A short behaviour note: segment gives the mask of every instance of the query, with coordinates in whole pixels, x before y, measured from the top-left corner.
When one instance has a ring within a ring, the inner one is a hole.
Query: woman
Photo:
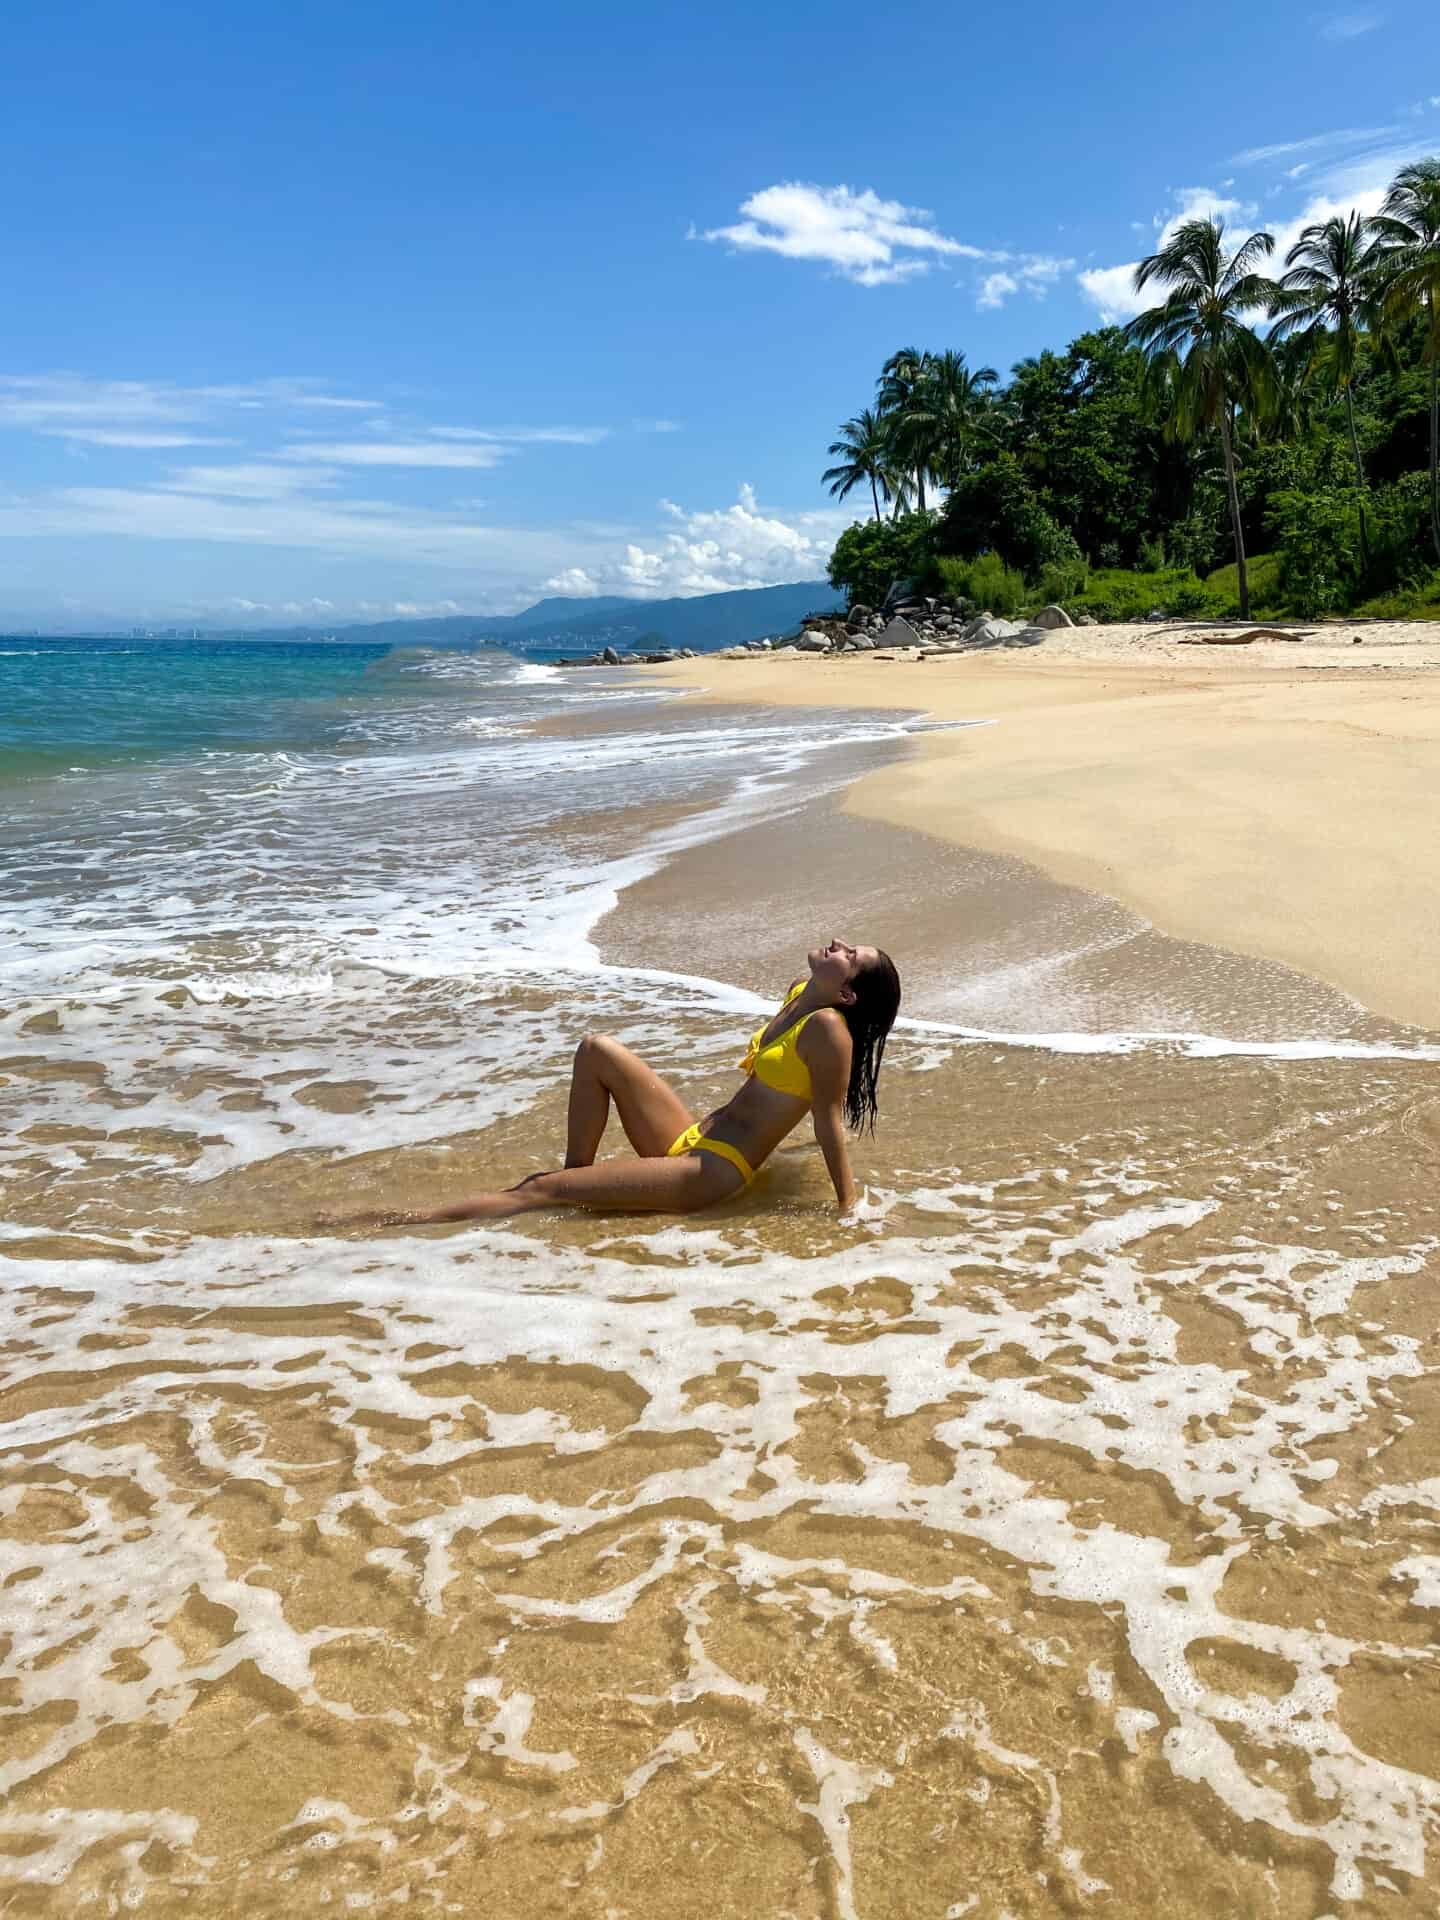
[[[748,1078],[728,1103],[697,1124],[672,1088],[634,1053],[607,1035],[588,1036],[577,1049],[571,1080],[565,1168],[531,1176],[517,1186],[425,1213],[398,1216],[408,1223],[496,1218],[564,1205],[606,1210],[694,1211],[731,1196],[754,1180],[756,1170],[809,1111],[842,1213],[856,1201],[843,1124],[874,1131],[876,1084],[887,1037],[901,1002],[898,973],[884,951],[833,940],[808,954],[809,978],[795,981],[780,1008],[753,1036],[742,1066]],[[594,1164],[613,1101],[636,1158]]]

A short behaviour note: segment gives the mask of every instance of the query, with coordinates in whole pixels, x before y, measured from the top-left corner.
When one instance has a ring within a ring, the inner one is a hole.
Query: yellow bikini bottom
[[[756,1178],[756,1171],[737,1148],[728,1143],[702,1134],[701,1126],[698,1122],[681,1134],[668,1149],[666,1157],[672,1157],[698,1150],[708,1151],[726,1160],[739,1171],[746,1186]]]

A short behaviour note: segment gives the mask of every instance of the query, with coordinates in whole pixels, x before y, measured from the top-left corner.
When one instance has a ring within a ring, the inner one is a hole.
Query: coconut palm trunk
[[[1247,570],[1234,450],[1233,425],[1230,408],[1226,407],[1221,411],[1220,424],[1230,514],[1237,569],[1239,616],[1242,620],[1249,620],[1250,616]]]
[[[871,486],[875,520],[877,524],[882,520],[875,475],[872,471],[869,477]]]

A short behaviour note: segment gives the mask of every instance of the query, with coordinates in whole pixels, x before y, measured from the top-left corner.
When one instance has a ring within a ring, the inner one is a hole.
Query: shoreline
[[[899,709],[941,721],[992,720],[996,725],[919,732],[915,751],[848,784],[842,812],[975,852],[1019,857],[1054,881],[1115,901],[1165,936],[1281,964],[1335,989],[1382,1018],[1440,1031],[1440,982],[1429,959],[1440,931],[1440,679],[1430,671],[1429,646],[1412,665],[1308,668],[1291,643],[1237,650],[1185,648],[1150,632],[1127,642],[1128,629],[1069,629],[1058,648],[892,661],[873,654],[685,661],[642,669],[646,682],[682,688],[698,703],[746,706]]]

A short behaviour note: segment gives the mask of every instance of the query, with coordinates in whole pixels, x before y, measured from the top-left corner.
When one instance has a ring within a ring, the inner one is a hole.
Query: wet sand
[[[847,803],[854,812],[970,848],[1022,856],[1059,880],[1113,897],[1166,934],[1279,961],[1334,985],[1384,1016],[1440,1027],[1440,749],[1440,638],[1392,645],[1384,668],[1370,664],[1383,647],[1372,636],[1362,668],[1344,643],[1262,643],[1242,649],[1187,647],[1147,632],[1080,628],[1032,651],[923,659],[850,658],[681,662],[645,674],[727,704],[896,706],[951,720],[994,719],[994,726],[924,736],[916,754],[858,782]]]
[[[676,858],[629,889],[596,934],[604,961],[731,983],[735,1001],[618,972],[515,984],[389,983],[379,1008],[384,1057],[361,1047],[378,1007],[362,982],[320,1006],[158,999],[143,1055],[97,1052],[90,1006],[0,1007],[0,1103],[6,1118],[0,1402],[0,1912],[261,1915],[380,1909],[657,1920],[679,1911],[835,1920],[1434,1913],[1440,1810],[1440,1341],[1440,1057],[1436,1036],[1399,1022],[1407,952],[1368,1005],[1254,942],[1153,927],[1120,887],[1094,892],[1047,855],[949,831],[987,810],[972,791],[938,834],[887,815],[927,769],[935,807],[1001,728],[923,736],[845,794],[822,795]],[[500,1230],[319,1234],[322,1206],[420,1204],[554,1163],[572,1039],[600,1024],[646,1053],[700,1112],[731,1084],[757,992],[778,993],[843,902],[903,960],[909,1020],[887,1053],[879,1131],[854,1147],[863,1217],[842,1225],[807,1127],[768,1163],[754,1189],[699,1219],[535,1217]],[[1143,783],[1136,691],[1010,675],[1010,720],[1047,700],[1028,740],[1083,735],[1099,765],[1112,717],[1129,780]],[[797,688],[875,705],[880,664],[807,671]],[[1051,819],[1082,809],[1087,778],[1061,761]],[[1171,755],[1157,752],[1135,806],[1163,805]],[[571,818],[570,842],[624,825]],[[301,1117],[330,1130],[289,1147]],[[728,697],[753,671],[723,663]]]

